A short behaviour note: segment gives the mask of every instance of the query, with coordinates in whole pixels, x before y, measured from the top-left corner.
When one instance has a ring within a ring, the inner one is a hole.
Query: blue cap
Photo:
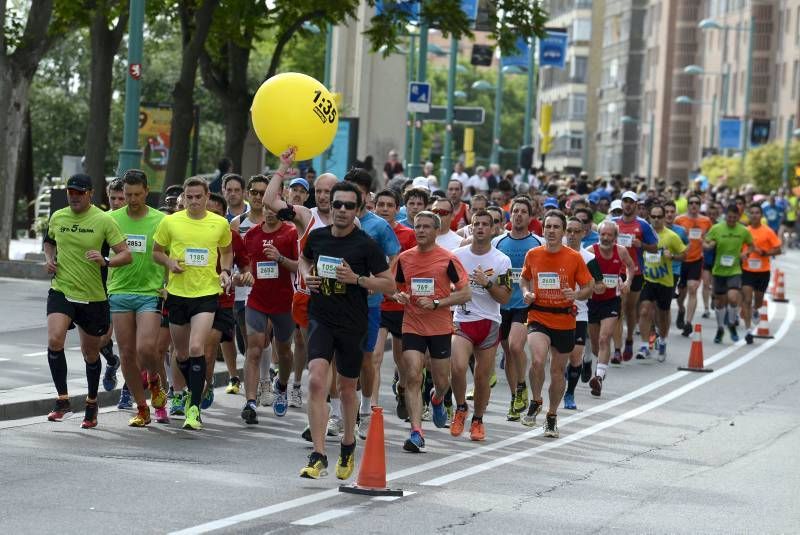
[[[302,186],[307,192],[310,191],[310,187],[308,181],[303,178],[299,177],[294,179],[289,183],[289,188],[291,188],[298,185]]]
[[[545,200],[544,204],[544,208],[555,208],[557,209],[559,207],[557,199],[554,197],[549,197]]]

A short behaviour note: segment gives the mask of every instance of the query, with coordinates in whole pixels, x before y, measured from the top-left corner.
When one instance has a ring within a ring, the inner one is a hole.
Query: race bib
[[[633,240],[635,235],[629,234],[619,234],[617,238],[617,244],[624,247],[628,248],[632,247]]]
[[[753,270],[758,270],[762,268],[762,260],[759,258],[749,258],[748,261],[748,269]]]
[[[734,266],[735,258],[733,255],[722,255],[720,259],[720,265],[724,267],[730,267]]]
[[[147,235],[142,235],[128,234],[126,242],[129,250],[134,253],[146,253],[147,245]]]
[[[277,261],[262,261],[257,263],[257,279],[277,279],[279,276],[279,269]]]
[[[184,255],[184,261],[185,265],[189,266],[204,267],[209,265],[209,250],[206,248],[186,248]]]
[[[514,284],[518,284],[521,278],[522,268],[512,268],[511,271],[511,282]]]
[[[537,288],[543,290],[550,290],[561,289],[560,279],[558,273],[548,272],[543,273],[538,273],[537,282]]]
[[[336,278],[336,268],[344,263],[342,258],[323,256],[319,256],[317,263],[317,273],[319,277],[334,279]]]
[[[617,288],[619,277],[618,275],[608,274],[603,274],[603,284],[609,289]]]
[[[698,240],[702,238],[702,229],[698,228],[692,228],[691,230],[690,228],[688,235],[690,240]]]
[[[653,253],[644,252],[644,260],[646,264],[661,264],[661,251],[657,251],[659,252]]]
[[[433,278],[411,278],[411,291],[412,295],[417,296],[430,296],[434,295],[435,286]]]

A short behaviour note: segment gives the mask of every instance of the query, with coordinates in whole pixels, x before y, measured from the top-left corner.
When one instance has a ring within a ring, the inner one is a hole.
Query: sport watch
[[[438,299],[434,299],[432,302],[433,304],[434,310],[438,309],[439,305],[440,305],[440,301]]]

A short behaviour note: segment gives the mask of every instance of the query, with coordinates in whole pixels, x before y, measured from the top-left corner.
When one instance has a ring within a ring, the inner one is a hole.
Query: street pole
[[[653,165],[654,143],[654,137],[655,115],[653,112],[650,116],[649,127],[648,152],[648,167],[647,165],[648,182],[651,187],[654,184],[652,171]]]
[[[535,80],[536,75],[535,70],[536,38],[532,36],[529,48],[527,90],[527,96],[525,106],[525,112],[523,136],[523,146],[531,146],[532,141],[531,138],[531,128],[533,109],[533,105],[537,97],[536,93],[537,87]],[[523,182],[529,183],[529,178],[530,166],[526,166],[522,171]]]
[[[754,36],[755,30],[752,18],[748,21],[748,44],[747,71],[744,98],[744,123],[742,126],[742,141],[741,146],[742,148],[740,166],[741,170],[739,174],[744,175],[744,167],[746,155],[748,150],[750,133],[750,111],[751,91],[753,62],[754,40]]]
[[[145,0],[130,0],[128,56],[128,74],[126,78],[123,139],[122,146],[119,150],[119,159],[117,171],[117,176],[121,176],[126,170],[140,167],[142,151],[138,143],[140,94],[141,90],[141,75],[143,40],[143,31],[145,4]]]
[[[783,160],[782,181],[784,190],[788,191],[789,181],[789,170],[790,164],[789,160],[790,154],[790,147],[794,131],[794,116],[790,116],[788,120],[786,136],[785,137],[785,142]]]
[[[404,152],[405,168],[409,176],[414,177],[410,172],[412,147],[412,132],[414,120],[413,114],[407,111],[406,137],[405,142]],[[410,47],[408,53],[408,82],[413,81],[415,74],[416,39],[417,37],[415,33],[410,33]],[[407,83],[405,87],[409,87]]]
[[[716,121],[717,123],[718,117],[717,96],[715,92],[712,98],[712,108],[711,112],[712,116],[711,121],[710,134],[709,147],[715,147]]]
[[[327,25],[326,42],[324,61],[323,84],[330,92],[331,76],[332,52],[332,38],[333,26],[329,22]],[[328,148],[320,154],[320,166],[322,168],[316,171],[320,174],[326,172]]]
[[[414,127],[412,145],[412,159],[409,167],[408,174],[411,178],[420,175],[422,171],[421,155],[423,139],[422,122],[414,114]],[[423,18],[420,19],[420,38],[418,72],[416,81],[421,83],[426,82],[427,74],[428,32],[428,22]]]
[[[492,147],[490,159],[490,164],[495,163],[499,164],[499,156],[501,125],[501,118],[503,87],[503,75],[502,58],[498,58],[498,72],[495,95],[494,119]]]
[[[458,44],[456,38],[452,37],[450,44],[450,56],[447,89],[447,102],[445,132],[443,155],[440,178],[440,185],[442,189],[446,189],[449,176],[453,166],[452,161],[452,146],[454,111],[454,97],[455,85],[457,74]]]

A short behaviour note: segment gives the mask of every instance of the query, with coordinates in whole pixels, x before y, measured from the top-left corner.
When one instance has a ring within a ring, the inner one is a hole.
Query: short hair
[[[547,219],[551,217],[555,217],[561,220],[563,229],[566,229],[566,225],[567,219],[565,214],[561,211],[557,209],[552,209],[547,211],[542,222],[546,222]]]
[[[517,204],[523,204],[528,210],[528,214],[533,217],[533,211],[532,204],[529,198],[522,196],[518,196],[513,199],[511,203],[510,209],[513,213],[514,206]]]
[[[208,201],[211,201],[219,203],[221,205],[223,213],[226,213],[228,208],[227,202],[224,197],[220,194],[215,192],[211,192]]]
[[[344,175],[343,181],[356,184],[368,191],[370,190],[372,183],[372,177],[365,169],[357,167],[353,167]]]
[[[400,195],[393,189],[389,188],[385,188],[377,193],[375,196],[375,200],[377,203],[378,198],[383,197],[390,197],[395,201],[395,206],[399,208],[401,206],[401,202]]]
[[[243,189],[245,188],[245,182],[243,178],[239,174],[233,173],[228,173],[223,176],[222,183],[223,190],[229,182],[233,180],[238,181]]]
[[[434,229],[439,230],[441,227],[441,221],[440,217],[436,214],[432,212],[427,210],[423,210],[417,214],[414,218],[414,222],[421,217],[427,217],[433,221]]]
[[[267,185],[270,183],[267,177],[261,174],[255,174],[257,175],[252,175],[249,179],[247,183],[247,189],[251,188],[253,184],[258,183],[263,183]]]
[[[439,197],[441,198],[436,198],[434,202],[447,202],[450,206],[451,212],[454,208],[453,204],[451,200],[445,197]]]
[[[505,218],[503,210],[500,207],[496,206],[488,206],[486,209],[487,212],[496,212],[499,214],[501,222],[503,222]]]
[[[589,218],[589,222],[591,222],[593,216],[592,211],[588,208],[583,207],[585,208],[579,208],[574,211],[574,215],[581,214],[585,214]]]
[[[137,169],[128,169],[123,175],[121,180],[124,184],[131,185],[140,185],[147,189],[148,185],[147,177],[144,171]]]
[[[676,203],[672,200],[668,200],[662,204],[665,209],[668,206],[677,209]]]
[[[448,187],[449,189],[449,185],[454,182],[458,183],[459,187],[463,190],[463,184],[460,180],[456,179],[450,179],[448,182]]]
[[[178,197],[183,191],[184,187],[181,185],[171,185],[164,190],[164,196],[167,197],[173,196]]]
[[[207,194],[209,191],[208,183],[206,179],[200,176],[194,176],[186,179],[183,184],[182,192],[184,192],[187,188],[195,186],[201,186],[204,190]]]
[[[471,196],[471,203],[473,203],[477,200],[482,201],[487,203],[488,206],[489,201],[488,197],[483,194],[479,193]]]
[[[759,212],[763,214],[763,209],[761,205],[757,202],[753,202],[748,206],[748,210],[749,209],[755,208],[759,210]]]
[[[609,226],[613,229],[615,237],[617,234],[618,236],[619,229],[617,225],[614,221],[608,220],[603,220],[598,226],[598,234],[601,233],[604,227]]]
[[[665,209],[663,204],[659,203],[653,203],[650,207],[649,205],[648,213],[652,213],[652,209],[653,210],[657,208],[661,210],[662,211],[662,215],[665,214]]]
[[[480,209],[475,212],[472,216],[472,220],[474,223],[475,218],[482,217],[489,217],[491,221],[490,222],[490,226],[494,224],[494,219],[492,215],[488,210],[484,209]]]
[[[582,225],[583,225],[583,222],[578,218],[574,216],[570,216],[567,220],[567,223],[572,222],[576,222]]]
[[[119,178],[115,178],[109,183],[106,188],[107,192],[116,191],[123,191],[124,185],[123,181]]]
[[[422,200],[424,205],[427,205],[430,199],[430,195],[428,191],[424,189],[420,188],[411,188],[406,191],[403,195],[404,204],[408,202],[410,198],[414,197],[418,198]]]
[[[355,193],[357,206],[361,207],[363,202],[361,193],[359,189],[352,183],[348,181],[340,181],[335,184],[331,189],[330,196],[330,200],[333,201],[336,193],[341,191],[346,192],[351,192]]]
[[[314,173],[312,174],[317,175],[317,171],[312,167],[308,167],[305,174],[306,176],[310,173]]]
[[[729,203],[725,210],[726,214],[730,212],[734,212],[738,214],[739,210],[737,206],[734,201],[734,203]]]

